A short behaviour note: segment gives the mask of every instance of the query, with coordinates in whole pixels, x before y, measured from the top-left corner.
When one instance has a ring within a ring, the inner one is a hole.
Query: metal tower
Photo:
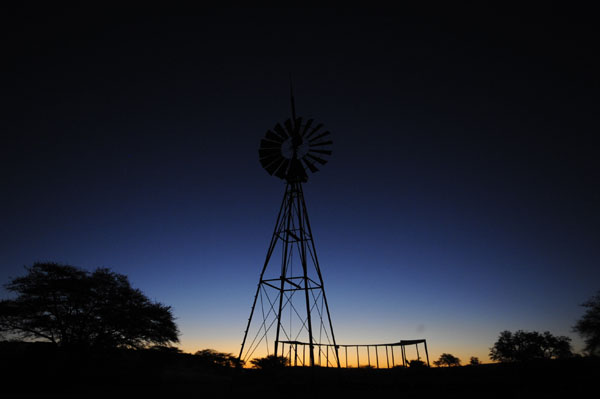
[[[292,117],[268,131],[260,143],[259,158],[262,165],[268,173],[286,181],[285,191],[258,284],[238,358],[245,361],[269,355],[289,357],[292,365],[316,365],[341,367],[322,276],[302,188],[308,178],[307,171],[314,173],[318,171],[316,164],[324,165],[331,154],[330,132],[322,130],[323,124],[315,124],[311,118],[305,121],[300,117],[296,117],[293,93],[291,99]],[[289,350],[288,354],[283,353],[283,343]],[[297,349],[299,344],[302,349],[301,353]]]

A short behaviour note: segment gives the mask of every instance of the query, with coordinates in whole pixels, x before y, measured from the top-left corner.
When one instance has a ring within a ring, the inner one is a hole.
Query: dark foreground
[[[193,355],[150,351],[137,351],[97,354],[66,353],[47,348],[42,350],[24,347],[20,348],[0,349],[2,382],[0,398],[50,398],[55,397],[80,398],[149,397],[183,398],[208,397],[352,397],[377,395],[383,397],[508,397],[566,397],[589,396],[589,389],[596,393],[600,374],[600,358],[576,358],[558,361],[545,361],[520,364],[493,364],[452,368],[394,369],[387,370],[367,369],[327,369],[289,368],[277,370],[238,370],[198,363]]]

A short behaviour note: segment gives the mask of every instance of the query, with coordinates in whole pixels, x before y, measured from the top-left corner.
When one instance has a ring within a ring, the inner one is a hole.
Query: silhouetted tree
[[[471,357],[470,360],[469,365],[476,366],[476,365],[480,365],[481,363],[478,357]]]
[[[435,366],[439,367],[446,366],[446,367],[459,366],[461,362],[460,359],[452,355],[447,353],[443,353],[438,360],[433,362]]]
[[[231,368],[240,367],[244,364],[238,359],[238,358],[229,353],[224,353],[216,351],[212,349],[206,349],[198,351],[193,355],[203,364],[207,366]]]
[[[546,331],[542,335],[538,332],[528,332],[520,330],[514,333],[507,331],[503,331],[494,345],[490,350],[490,359],[498,361],[505,362],[524,361],[538,359],[551,359],[571,357],[572,353],[571,349],[570,338],[563,336],[557,337]]]
[[[72,266],[53,263],[36,263],[28,269],[27,276],[16,278],[5,286],[8,290],[18,294],[17,299],[0,300],[0,330],[20,338],[39,340],[44,339],[63,347],[110,348],[120,347],[139,348],[154,345],[164,346],[178,341],[178,330],[174,322],[170,307],[150,301],[140,290],[132,288],[126,276],[112,272],[105,268],[100,268],[91,273]]]
[[[253,366],[255,368],[266,370],[282,368],[290,363],[287,358],[282,356],[269,355],[263,358],[256,358],[251,360],[250,362]]]
[[[585,343],[585,351],[592,355],[600,355],[600,291],[588,301],[582,304],[582,306],[587,308],[586,312],[573,328],[573,330],[581,335]]]

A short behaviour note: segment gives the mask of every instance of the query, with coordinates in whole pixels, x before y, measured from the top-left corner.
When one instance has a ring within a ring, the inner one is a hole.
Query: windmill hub
[[[301,159],[306,156],[309,150],[308,143],[303,140],[299,135],[295,137],[291,137],[287,139],[282,143],[281,152],[282,156],[287,159]]]

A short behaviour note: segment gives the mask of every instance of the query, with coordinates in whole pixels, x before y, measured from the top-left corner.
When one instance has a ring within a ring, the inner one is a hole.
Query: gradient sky
[[[338,343],[378,343],[426,337],[433,360],[446,351],[466,361],[473,355],[487,362],[489,350],[502,330],[535,330],[570,336],[577,351],[583,344],[571,328],[584,311],[580,305],[600,289],[600,188],[600,163],[594,138],[599,133],[598,29],[590,10],[437,9],[434,15],[421,10],[299,9],[219,9],[188,17],[116,17],[105,10],[78,10],[77,16],[2,17],[2,66],[0,282],[25,274],[24,268],[39,260],[66,263],[89,269],[105,266],[125,275],[151,298],[173,307],[181,333],[181,349],[192,352],[206,347],[237,354],[285,185],[264,171],[258,161],[257,147],[266,130],[290,116],[288,74],[293,73],[297,114],[322,122],[333,133],[334,153],[329,164],[310,178],[304,189]]]

